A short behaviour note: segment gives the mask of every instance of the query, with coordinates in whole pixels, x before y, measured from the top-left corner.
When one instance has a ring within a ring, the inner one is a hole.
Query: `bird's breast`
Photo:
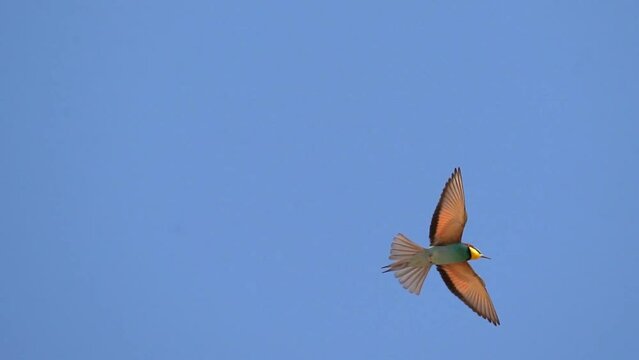
[[[448,264],[453,263],[464,262],[469,259],[469,252],[467,246],[463,244],[460,243],[456,244],[447,245],[439,246],[432,246],[427,249],[430,254],[430,261],[435,264],[440,265]]]

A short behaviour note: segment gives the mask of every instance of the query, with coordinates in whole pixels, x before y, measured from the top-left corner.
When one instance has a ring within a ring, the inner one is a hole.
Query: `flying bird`
[[[395,236],[392,243],[389,258],[393,263],[384,267],[385,272],[393,271],[395,276],[406,290],[419,296],[424,281],[430,269],[431,265],[435,264],[449,290],[480,316],[495,325],[501,324],[483,280],[473,270],[468,261],[488,257],[484,255],[473,245],[461,242],[463,232],[467,219],[464,192],[460,168],[456,168],[445,185],[432,217],[429,236],[430,240],[430,246],[425,248],[413,242],[400,233]]]

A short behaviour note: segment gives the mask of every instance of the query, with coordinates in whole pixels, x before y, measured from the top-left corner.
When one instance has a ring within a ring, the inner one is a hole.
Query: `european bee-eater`
[[[484,283],[474,271],[467,261],[486,257],[473,245],[460,242],[467,219],[464,192],[460,168],[456,168],[447,182],[443,190],[438,204],[433,214],[430,226],[430,246],[426,248],[414,243],[402,234],[395,236],[392,243],[389,259],[395,261],[391,264],[386,266],[384,272],[393,271],[403,287],[418,296],[431,265],[435,264],[449,290],[454,294],[475,312],[495,325],[499,326],[500,322]]]

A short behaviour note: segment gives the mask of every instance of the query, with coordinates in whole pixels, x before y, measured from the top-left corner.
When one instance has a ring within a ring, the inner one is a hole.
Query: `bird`
[[[500,325],[500,321],[482,278],[470,266],[469,261],[483,258],[490,259],[474,246],[470,244],[461,242],[463,233],[467,218],[464,189],[462,179],[461,169],[457,166],[444,186],[438,203],[433,214],[429,230],[430,246],[425,248],[415,243],[399,232],[392,241],[389,259],[394,261],[389,265],[382,267],[384,273],[392,271],[403,287],[413,294],[419,295],[426,277],[432,265],[435,265],[448,289],[477,314],[496,326]]]

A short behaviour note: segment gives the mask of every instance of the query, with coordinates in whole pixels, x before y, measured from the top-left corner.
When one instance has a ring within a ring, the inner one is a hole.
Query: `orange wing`
[[[436,267],[449,289],[468,306],[479,315],[495,325],[499,325],[500,322],[493,304],[482,280],[467,262],[439,265]]]
[[[460,168],[456,168],[444,187],[438,204],[433,215],[430,226],[430,235],[431,245],[444,245],[461,242],[463,232],[467,219],[467,215],[465,207],[465,199],[461,173]]]

